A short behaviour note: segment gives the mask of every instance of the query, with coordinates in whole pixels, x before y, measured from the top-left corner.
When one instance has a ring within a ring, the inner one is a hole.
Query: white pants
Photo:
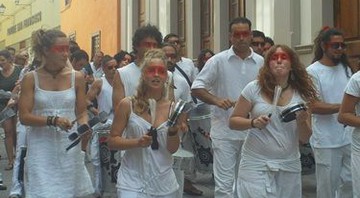
[[[102,195],[103,191],[102,179],[101,164],[100,158],[99,143],[99,137],[97,132],[93,133],[90,143],[90,152],[91,160],[93,167],[93,175],[94,173],[93,180],[93,186],[96,194],[101,195]]]
[[[18,177],[20,166],[21,147],[25,147],[27,146],[26,141],[26,128],[23,124],[22,126],[18,120],[16,130],[17,128],[17,136],[16,153],[15,157],[14,164],[12,179],[12,183],[10,191],[10,195],[23,195],[24,190],[18,179]]]
[[[351,145],[347,145],[337,148],[314,148],[314,153],[316,165],[317,194],[317,198],[352,198],[352,190],[351,167]]]
[[[352,152],[351,158],[352,174],[352,181],[354,185],[353,192],[353,197],[356,198],[360,198],[360,187],[355,185],[359,185],[360,183],[360,153],[355,153],[353,150]]]
[[[282,171],[246,171],[242,171],[238,178],[237,185],[238,190],[237,191],[239,198],[290,198],[302,198],[301,178],[301,173],[288,172]]]
[[[177,196],[177,191],[168,195],[161,196],[157,196],[147,195],[143,193],[139,192],[130,191],[122,189],[117,189],[117,194],[118,198],[173,198]]]
[[[238,169],[240,161],[241,155],[241,150],[244,140],[224,140],[212,138],[212,145],[214,156],[213,170],[214,174],[215,186],[214,198],[232,198],[237,197],[236,190],[235,186],[238,173]]]

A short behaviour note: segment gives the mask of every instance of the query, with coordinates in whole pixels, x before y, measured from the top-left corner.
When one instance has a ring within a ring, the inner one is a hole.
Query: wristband
[[[52,124],[52,120],[54,116],[47,116],[46,125],[51,126]]]
[[[55,116],[54,119],[53,126],[57,126],[57,122],[59,117],[57,116]]]
[[[256,125],[255,127],[254,122],[255,118],[254,117],[251,121],[251,126],[252,128],[256,128]]]

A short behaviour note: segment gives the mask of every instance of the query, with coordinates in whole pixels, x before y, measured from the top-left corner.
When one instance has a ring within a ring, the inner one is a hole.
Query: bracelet
[[[256,128],[256,125],[255,127],[254,122],[255,118],[254,117],[251,121],[251,126],[252,128]]]
[[[46,125],[51,126],[52,124],[52,120],[54,116],[47,116]]]

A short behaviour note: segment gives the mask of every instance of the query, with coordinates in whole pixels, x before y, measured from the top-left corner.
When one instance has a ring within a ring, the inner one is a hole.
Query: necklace
[[[44,65],[43,68],[43,69],[52,76],[53,79],[56,79],[56,76],[66,67],[61,68],[61,69],[56,71],[52,71],[48,70]]]

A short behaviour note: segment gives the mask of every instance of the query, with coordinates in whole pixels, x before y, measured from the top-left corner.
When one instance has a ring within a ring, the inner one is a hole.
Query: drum
[[[301,156],[300,158],[302,167],[302,175],[306,175],[315,173],[315,160],[312,148],[311,148],[310,144],[302,144],[304,145],[300,145],[299,148]]]
[[[306,104],[300,103],[291,106],[282,111],[280,115],[280,118],[282,122],[288,122],[292,121],[296,119],[296,112],[307,109],[305,105]]]
[[[201,103],[194,109],[190,111],[189,121],[189,125],[191,137],[192,145],[194,151],[195,159],[195,167],[198,172],[205,173],[213,173],[213,157],[212,142],[210,136],[211,122],[211,118],[210,105],[203,103]]]
[[[121,151],[114,150],[110,150],[107,144],[107,142],[109,134],[109,130],[97,130],[96,132],[98,136],[99,150],[101,169],[102,185],[104,194],[112,194],[116,196],[117,188],[116,190],[117,177],[117,173],[119,168],[121,164]]]

